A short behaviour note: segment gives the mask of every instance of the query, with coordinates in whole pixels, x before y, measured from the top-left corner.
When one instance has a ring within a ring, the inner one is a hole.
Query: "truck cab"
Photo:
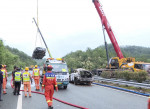
[[[46,72],[46,68],[48,65],[52,65],[53,69],[52,70],[53,73],[55,74],[58,87],[62,88],[67,89],[67,87],[69,83],[69,74],[67,64],[62,58],[55,58],[57,59],[52,58],[48,58],[45,63],[45,66],[43,72],[44,74]]]
[[[121,67],[124,68],[132,68],[134,72],[135,70],[135,72],[138,71],[144,71],[142,70],[149,72],[150,64],[150,63],[140,62],[130,62],[132,63],[127,63],[127,65]]]

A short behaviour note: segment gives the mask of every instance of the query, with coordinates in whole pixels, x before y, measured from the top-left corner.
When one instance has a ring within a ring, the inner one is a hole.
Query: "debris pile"
[[[45,48],[40,47],[36,47],[34,51],[33,50],[32,58],[37,59],[41,59],[45,56],[46,50]]]

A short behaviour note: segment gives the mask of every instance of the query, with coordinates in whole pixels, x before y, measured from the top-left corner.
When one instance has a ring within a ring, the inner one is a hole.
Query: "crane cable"
[[[37,1],[37,24],[39,27],[38,15],[38,0]],[[38,32],[38,29],[37,30]]]
[[[38,9],[39,11],[38,0],[37,1],[37,24],[39,28],[39,17],[38,16],[39,14]],[[43,47],[42,42],[41,36],[40,38],[40,42],[42,47]],[[38,29],[37,27],[37,33],[39,33]],[[41,34],[39,34],[39,35],[40,35]]]
[[[37,24],[39,27],[39,23],[38,14],[39,16],[38,9],[38,0],[37,1]],[[36,47],[37,39],[40,34],[39,35],[38,27],[37,30],[35,43],[35,47]],[[43,46],[41,37],[39,37],[41,45],[41,47],[45,48]]]
[[[45,45],[48,52],[50,58],[52,58],[52,56],[45,41],[39,28],[38,15],[38,0],[37,1],[37,23],[36,21],[33,17],[33,19],[37,27],[37,36],[39,32],[40,36],[42,37],[39,39],[42,39]],[[41,42],[41,44],[42,44],[42,43]],[[36,44],[35,43],[35,45],[36,45]]]
[[[38,16],[38,0],[37,1],[37,24],[39,27]],[[35,48],[36,46],[38,33],[38,27],[37,29],[36,37],[35,44]]]

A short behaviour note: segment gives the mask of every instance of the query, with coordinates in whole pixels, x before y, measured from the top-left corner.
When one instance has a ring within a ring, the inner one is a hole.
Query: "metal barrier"
[[[120,90],[133,93],[145,96],[149,97],[150,95],[150,94],[147,94],[138,92],[131,90],[126,89],[113,86],[101,84],[99,83],[92,83],[94,84],[102,86],[111,88]]]
[[[113,79],[108,79],[99,77],[95,77],[94,80],[101,81],[110,82],[120,84],[124,84],[130,86],[138,87],[150,89],[150,84],[145,83],[141,83],[130,81],[119,80]]]

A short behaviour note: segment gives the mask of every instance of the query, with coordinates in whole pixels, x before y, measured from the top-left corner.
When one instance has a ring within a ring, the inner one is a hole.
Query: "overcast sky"
[[[39,0],[39,26],[42,33],[45,39],[51,53],[55,58],[64,56],[72,51],[81,50],[85,50],[89,47],[93,49],[99,46],[104,44],[104,40],[102,30],[101,22],[98,14],[94,5],[91,0]],[[100,0],[101,4],[103,5],[103,9],[108,20],[114,32],[116,38],[120,46],[131,45],[135,45],[139,46],[150,47],[150,0]],[[33,21],[33,17],[37,18],[37,0],[0,0],[0,38],[3,39],[5,45],[9,45],[10,46],[18,49],[26,53],[31,56],[34,49],[38,46],[45,47],[43,43],[44,42],[40,43],[40,37],[37,33],[37,29]],[[111,43],[107,35],[107,43]],[[36,41],[36,34],[37,36],[37,44]]]

